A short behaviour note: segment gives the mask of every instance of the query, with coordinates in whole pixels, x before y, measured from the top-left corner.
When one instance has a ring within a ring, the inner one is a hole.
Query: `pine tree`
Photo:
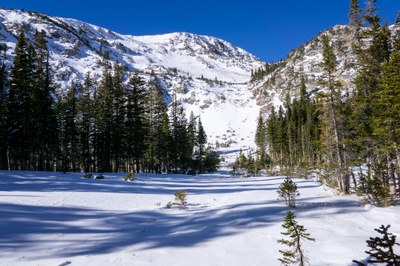
[[[108,172],[112,171],[112,142],[113,120],[113,86],[112,67],[105,59],[105,69],[104,67],[102,78],[99,83],[95,99],[95,105],[96,133],[96,137],[95,150],[96,148],[97,171],[102,172]]]
[[[165,173],[167,166],[168,148],[169,142],[168,138],[169,134],[169,126],[167,110],[167,106],[164,100],[161,89],[156,84],[153,79],[148,85],[148,91],[145,103],[145,119],[148,125],[147,135],[145,140],[146,144],[145,163],[147,171],[160,173],[164,171]]]
[[[114,66],[114,70],[112,78],[112,83],[113,87],[112,94],[112,116],[111,143],[112,151],[111,149],[112,159],[113,163],[112,170],[116,172],[120,171],[121,166],[123,163],[123,159],[124,155],[123,153],[124,139],[125,141],[124,135],[126,132],[124,128],[125,115],[126,89],[124,84],[125,74],[123,69],[117,61]]]
[[[205,150],[205,146],[207,142],[207,136],[205,132],[200,118],[199,118],[198,122],[196,140],[196,145],[198,148],[198,153],[199,167],[200,173],[203,173],[204,172],[204,168]]]
[[[84,81],[83,85],[79,87],[78,100],[77,104],[78,114],[79,114],[76,121],[77,124],[78,144],[79,161],[81,165],[82,170],[86,173],[90,172],[95,171],[94,162],[94,138],[95,130],[94,111],[93,100],[91,94],[93,89],[93,84],[89,74],[87,74]]]
[[[265,167],[268,162],[267,161],[267,154],[266,150],[267,146],[267,138],[266,125],[262,116],[260,112],[259,117],[257,122],[257,126],[255,138],[255,142],[257,146],[257,151],[259,158],[260,163],[260,167]]]
[[[35,77],[32,97],[33,103],[33,122],[36,126],[36,129],[34,133],[34,151],[36,158],[37,170],[51,170],[52,161],[55,156],[58,144],[57,120],[55,111],[54,90],[51,86],[50,72],[49,57],[49,53],[44,31],[35,33]]]
[[[350,192],[350,187],[349,178],[345,173],[345,168],[343,144],[343,120],[341,116],[341,109],[343,105],[341,97],[341,85],[337,80],[335,76],[336,68],[336,57],[333,49],[329,42],[329,39],[327,35],[323,35],[322,39],[323,51],[323,59],[322,66],[324,70],[324,75],[320,82],[320,84],[326,88],[327,92],[321,95],[324,100],[325,115],[326,123],[325,134],[326,144],[332,147],[327,147],[327,150],[335,152],[329,157],[335,157],[336,161],[334,167],[336,168],[337,178],[337,182],[340,190],[347,194]]]
[[[367,5],[364,11],[364,15],[363,18],[365,22],[367,22],[370,26],[374,27],[378,26],[380,21],[381,21],[380,17],[376,14],[377,9],[377,5],[376,4],[377,0],[368,0],[367,3]]]
[[[294,183],[292,179],[288,177],[287,176],[281,185],[280,185],[278,190],[277,191],[277,192],[280,198],[284,199],[287,206],[290,207],[295,208],[296,206],[296,197],[300,195],[298,191],[296,183]]]
[[[400,245],[396,243],[396,236],[388,232],[390,225],[385,226],[381,225],[380,229],[374,229],[383,236],[381,238],[377,237],[371,238],[366,242],[371,249],[365,252],[373,258],[368,260],[368,262],[373,263],[385,263],[389,266],[396,266],[400,265],[400,256],[395,254],[393,248],[395,244]]]
[[[0,169],[7,169],[7,127],[6,129],[7,115],[6,103],[7,95],[7,89],[6,91],[8,77],[6,71],[5,58],[7,46],[5,44],[0,47],[0,114],[2,114],[0,117]]]
[[[385,226],[381,224],[381,227],[375,230],[383,236],[381,237],[372,237],[366,241],[368,246],[370,250],[365,252],[371,257],[366,261],[369,263],[383,263],[388,266],[400,266],[400,256],[394,253],[394,245],[400,245],[399,243],[396,243],[396,236],[388,232],[390,225]],[[358,265],[362,265],[366,266],[365,264],[357,261],[352,261],[357,263]]]
[[[60,165],[61,165],[60,169],[65,172],[70,171],[78,171],[78,134],[76,121],[77,115],[77,101],[78,85],[73,82],[69,91],[64,99],[60,97],[57,104],[57,110],[59,125],[58,125],[60,133],[60,143],[61,145],[59,158],[61,162]]]
[[[397,171],[397,176],[400,172],[400,153],[399,149],[400,137],[400,114],[399,110],[400,106],[400,53],[396,51],[391,54],[390,62],[384,63],[381,74],[379,90],[371,95],[374,99],[373,104],[374,113],[373,124],[373,133],[379,144],[379,148],[380,152],[386,153],[387,164],[389,175],[391,178],[391,185],[395,190],[400,188],[400,177],[396,180],[395,168]],[[393,164],[393,166],[391,162],[397,162]]]
[[[361,11],[358,0],[350,0],[350,8],[348,16],[349,16],[350,24],[351,25],[357,27],[355,28],[359,28],[361,25],[360,14],[361,16]]]
[[[302,266],[306,265],[307,259],[304,253],[303,248],[303,240],[315,241],[315,239],[310,237],[310,234],[306,232],[306,229],[295,220],[295,216],[290,210],[286,214],[284,222],[282,226],[286,231],[280,233],[283,235],[289,237],[289,239],[280,239],[276,241],[279,243],[288,246],[289,250],[279,250],[283,257],[278,260],[284,265],[292,265],[294,264]]]
[[[198,132],[197,131],[197,123],[196,118],[193,112],[191,112],[189,118],[188,125],[187,125],[188,143],[188,148],[191,152],[193,155],[196,144],[196,136]]]
[[[184,172],[190,167],[191,161],[192,152],[190,149],[190,143],[188,135],[186,114],[185,113],[183,107],[180,102],[178,102],[175,94],[174,99],[172,105],[170,115],[170,127],[171,135],[170,150],[172,167],[174,172]]]
[[[33,103],[32,98],[34,74],[35,67],[34,64],[34,48],[28,44],[25,34],[21,31],[15,49],[15,53],[14,66],[11,72],[10,90],[9,90],[7,102],[8,155],[10,159],[9,164],[12,169],[29,170],[31,165],[31,149],[33,142],[33,135],[35,131],[35,126],[33,123]]]
[[[141,163],[146,150],[145,141],[145,137],[147,134],[147,123],[145,119],[145,112],[146,90],[144,80],[137,74],[133,74],[129,79],[128,86],[127,105],[125,127],[127,134],[127,147],[128,167],[129,167],[128,171],[134,171],[139,172],[141,169]]]
[[[370,39],[370,44],[368,48],[364,50],[358,55],[358,60],[361,67],[355,81],[356,89],[354,95],[349,102],[351,106],[350,128],[352,133],[349,139],[352,138],[351,145],[351,149],[357,152],[359,160],[366,164],[368,168],[368,173],[373,173],[374,177],[370,177],[371,180],[381,179],[381,182],[373,182],[373,184],[383,184],[385,190],[389,189],[388,172],[388,152],[379,147],[381,142],[379,136],[374,136],[374,132],[381,129],[375,127],[376,123],[380,120],[373,117],[378,116],[381,111],[378,103],[382,101],[379,96],[381,89],[382,66],[388,63],[391,49],[390,32],[387,25],[381,26],[377,23],[373,23],[365,35]]]

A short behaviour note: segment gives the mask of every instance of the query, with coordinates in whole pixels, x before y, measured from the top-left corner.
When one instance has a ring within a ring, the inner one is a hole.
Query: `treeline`
[[[88,74],[83,82],[73,82],[65,95],[56,95],[52,84],[47,45],[44,32],[36,32],[34,42],[30,43],[22,30],[15,48],[15,61],[8,77],[4,62],[6,47],[2,47],[0,82],[0,135],[0,168],[12,170],[34,170],[100,172],[122,171],[135,172],[174,172],[178,173],[214,171],[219,163],[219,155],[207,145],[207,137],[200,119],[191,114],[188,120],[184,110],[175,97],[169,112],[161,89],[154,75],[148,83],[136,73],[128,73],[118,62],[112,65],[106,56],[101,64],[105,66],[100,82],[94,82]]]
[[[342,85],[336,71],[337,61],[329,36],[324,34],[320,39],[323,47],[322,75],[319,82],[320,90],[311,100],[307,93],[304,79],[300,91],[300,96],[296,99],[287,99],[283,107],[277,111],[273,109],[266,121],[260,117],[256,135],[257,155],[268,153],[271,163],[265,167],[278,166],[287,173],[293,173],[307,169],[322,169],[322,176],[329,184],[334,185],[341,191],[347,194],[351,192],[351,187],[364,194],[370,202],[383,206],[388,206],[400,191],[400,35],[400,28],[392,35],[387,25],[381,25],[381,20],[376,13],[377,7],[374,1],[370,0],[364,9],[360,8],[357,1],[351,0],[350,22],[355,34],[353,49],[358,61],[358,72],[354,81],[355,89],[351,91]],[[354,173],[359,171],[359,177]]]

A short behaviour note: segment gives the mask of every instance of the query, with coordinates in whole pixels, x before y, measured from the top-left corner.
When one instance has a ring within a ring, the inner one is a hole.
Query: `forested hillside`
[[[349,28],[354,34],[349,50],[356,59],[354,66],[356,72],[351,84],[341,82],[343,77],[338,69],[338,60],[329,31],[319,36],[322,47],[321,73],[318,77],[316,90],[312,87],[307,87],[306,76],[302,76],[298,96],[293,97],[289,90],[283,104],[276,109],[272,106],[270,112],[259,117],[256,139],[258,149],[256,158],[243,158],[250,169],[273,168],[278,166],[282,173],[307,177],[311,169],[319,169],[321,178],[327,184],[346,194],[356,191],[367,196],[368,201],[379,206],[387,206],[395,203],[400,189],[400,153],[399,149],[400,135],[400,31],[397,25],[390,27],[376,14],[377,8],[375,1],[368,1],[366,7],[361,9],[357,1],[352,1]]]

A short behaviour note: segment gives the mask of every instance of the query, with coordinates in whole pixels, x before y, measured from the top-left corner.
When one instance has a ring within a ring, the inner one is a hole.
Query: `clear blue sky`
[[[50,15],[74,18],[110,29],[123,34],[144,35],[167,33],[181,31],[213,36],[226,40],[252,53],[265,61],[272,62],[286,57],[290,50],[314,37],[320,32],[337,24],[346,24],[348,20],[347,15],[350,0],[281,0],[275,1],[263,0],[259,1],[225,0],[180,1],[176,0],[116,0],[110,1],[96,0],[1,0],[0,6],[7,8],[16,8],[36,11]],[[394,23],[397,13],[400,9],[400,0],[380,0],[378,14],[390,23]],[[367,0],[360,0],[361,4]]]

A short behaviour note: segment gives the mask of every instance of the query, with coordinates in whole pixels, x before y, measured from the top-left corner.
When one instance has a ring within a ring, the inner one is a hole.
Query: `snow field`
[[[282,201],[278,201],[276,191],[284,177],[234,178],[223,172],[215,174],[194,176],[172,175],[151,175],[139,174],[137,182],[124,182],[121,174],[105,174],[105,180],[86,180],[78,173],[12,172],[0,171],[0,265],[61,265],[68,262],[72,265],[253,265],[278,265],[279,249],[285,248],[276,242],[282,235],[282,222],[287,210]],[[390,231],[400,237],[400,217],[399,206],[383,209],[369,206],[362,207],[355,196],[338,196],[315,181],[296,179],[301,195],[294,210],[298,222],[303,225],[316,241],[303,243],[311,265],[351,265],[352,259],[365,260],[366,239],[377,234],[372,230],[383,224],[392,224]],[[167,209],[165,204],[174,200],[173,193],[184,188],[188,193],[188,209],[175,208]]]

